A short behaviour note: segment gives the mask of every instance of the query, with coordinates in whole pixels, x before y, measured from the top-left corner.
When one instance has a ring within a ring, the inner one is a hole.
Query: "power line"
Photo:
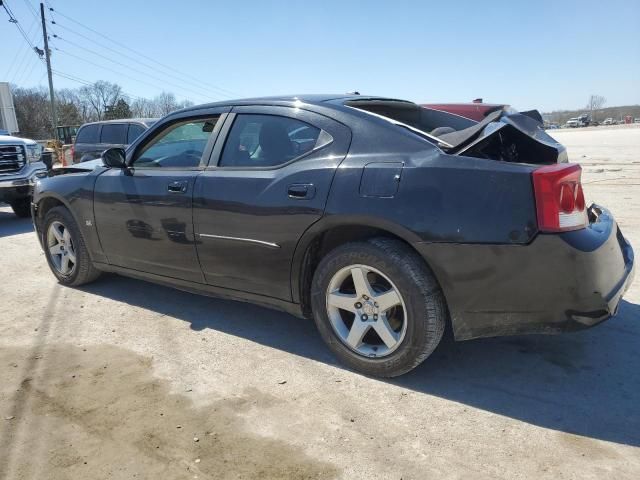
[[[54,34],[54,38],[63,41],[97,56],[115,64],[121,66],[150,78],[154,79],[172,86],[176,88],[181,89],[196,95],[204,99],[209,100],[208,94],[204,92],[200,92],[169,82],[164,78],[156,77],[148,74],[148,73],[101,54],[100,53],[83,46]],[[64,53],[69,53],[57,48],[55,49]],[[162,75],[162,72],[157,72],[161,75]]]
[[[133,49],[122,43],[112,39],[105,35],[79,22],[59,11],[50,8],[50,10],[72,22],[94,33],[119,46],[160,66],[170,72],[175,72],[175,68],[162,63],[140,52]],[[182,73],[181,75],[186,78],[190,78],[191,80],[201,84],[207,88],[211,88],[219,91],[225,94],[234,96],[238,95],[237,93],[214,85],[209,84],[189,75]]]
[[[91,86],[95,83],[85,79],[57,70],[51,70],[56,76],[70,80],[87,86]],[[126,94],[124,96],[129,98],[138,100],[147,101],[148,99],[140,97],[134,95]]]
[[[29,29],[29,34],[26,33],[8,5],[5,0],[2,5],[9,17],[9,22],[15,24],[23,38],[29,47],[30,50],[36,53],[36,55],[40,55],[40,50],[36,48],[33,42],[29,38],[29,37],[37,20],[36,18]],[[13,75],[12,81],[23,66],[25,58],[28,56],[23,54]],[[19,54],[22,50],[18,48],[16,54],[7,72],[7,77],[14,66]]]
[[[176,75],[159,70],[155,67],[143,61],[138,58],[116,50],[85,35],[56,22],[52,22],[57,27],[59,27],[73,34],[83,38],[121,57],[129,59],[139,65],[143,66],[156,73],[164,77],[168,76],[182,83],[185,83],[199,90],[204,93],[207,99],[210,99],[211,93],[210,89],[207,87],[203,87],[193,82],[189,82]],[[102,55],[84,47],[76,44],[65,38],[55,35],[54,38],[61,39],[78,47],[100,56]],[[218,97],[230,98],[230,96],[226,94],[214,93]],[[179,88],[186,88],[183,86],[176,86]],[[165,77],[161,81],[166,82]],[[197,91],[196,94],[201,95]],[[147,75],[146,73],[142,72],[143,74]],[[193,91],[188,89],[186,90]]]
[[[59,52],[85,62],[92,65],[112,72],[113,70],[108,67],[79,56],[74,54],[67,51],[56,48],[55,50]],[[162,88],[155,84],[150,83],[145,81],[128,75],[118,71],[118,75],[129,79],[139,83],[142,83],[157,89],[162,90]],[[200,98],[203,99],[202,95]]]
[[[7,71],[6,75],[7,79],[15,66],[15,71],[13,71],[12,79],[13,79],[22,66],[24,61],[28,58],[30,58],[30,52],[32,52],[32,48],[27,42],[23,42],[16,50],[16,54],[13,61],[12,61],[11,65]],[[29,30],[29,36],[32,33],[35,22],[34,22]]]
[[[27,73],[27,69],[25,69],[26,75],[21,75],[16,83],[21,84],[26,82],[31,76],[35,67],[39,62],[38,58],[33,60],[36,60],[31,63],[31,66]]]
[[[202,99],[209,100],[209,88],[233,94],[233,92],[198,81],[198,85],[192,81],[187,81],[173,74],[163,72],[137,58],[117,51],[65,26],[57,24],[53,19],[52,24],[65,29],[121,56],[128,58],[137,64],[142,65],[163,77],[170,76],[181,82],[186,83],[202,91],[200,92],[167,82],[165,78],[154,77],[145,72],[141,71],[130,66],[53,34],[54,38],[59,39],[111,62],[142,74],[146,77],[150,77],[164,83],[192,92]],[[9,17],[9,21],[15,24],[24,40],[27,47],[36,53],[37,59],[34,63],[28,55],[20,55],[21,49],[17,50],[7,72],[7,76],[16,65],[12,80],[16,77],[20,80],[29,79],[39,60],[43,62],[42,55],[43,51],[35,46],[35,40],[30,40],[31,33],[38,20],[34,9],[29,0],[23,0],[34,17],[34,20],[26,33],[6,1],[0,3]],[[165,69],[173,71],[170,67],[161,63],[106,36],[59,12],[55,12],[62,16],[113,43],[149,60]],[[81,78],[58,70],[53,70],[54,75],[85,85],[93,85],[93,82]],[[57,51],[98,67],[112,71],[103,65],[98,64],[89,60],[58,48],[51,41],[51,46]],[[135,81],[163,90],[156,85],[146,81],[120,73],[120,75]],[[128,97],[141,100],[148,100],[144,98],[127,94]],[[45,4],[49,7],[50,12],[54,12],[48,1],[44,0]],[[204,93],[206,87],[207,91],[206,97]]]
[[[30,0],[23,0],[25,4],[26,4],[32,15],[36,20],[38,19],[38,15],[35,9],[31,3]]]
[[[9,22],[15,24],[16,26],[27,43],[35,50],[35,46],[33,44],[29,39],[27,35],[11,10],[5,0],[1,3],[3,7],[9,16],[10,19]]]
[[[65,73],[54,69],[52,69],[53,74],[60,77],[64,78],[86,85],[93,85],[93,83],[87,80],[81,79],[79,78]]]
[[[47,8],[52,12],[54,11],[51,5],[48,0],[44,0],[44,2]]]
[[[32,64],[33,56],[29,55],[29,47],[27,44],[27,49],[26,53],[23,58],[24,62],[21,61],[17,67],[12,78],[12,82],[18,83],[22,83],[23,72],[24,73],[28,67],[28,65]],[[34,43],[38,36],[38,32],[36,27],[36,30],[32,36],[32,43]],[[42,60],[37,50],[35,56],[37,60]],[[28,32],[31,33],[31,31]]]
[[[23,84],[25,77],[25,73],[31,73],[33,69],[35,64],[39,62],[39,59],[29,56],[23,66],[12,78],[11,82],[19,85]]]

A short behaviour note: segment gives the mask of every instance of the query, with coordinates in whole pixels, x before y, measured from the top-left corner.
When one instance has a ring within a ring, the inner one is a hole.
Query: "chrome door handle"
[[[187,181],[173,181],[175,182],[170,182],[168,185],[168,191],[171,193],[184,193],[187,191],[187,187],[188,185]]]
[[[293,184],[288,186],[288,194],[289,198],[298,199],[312,199],[315,195],[315,186],[312,184]]]

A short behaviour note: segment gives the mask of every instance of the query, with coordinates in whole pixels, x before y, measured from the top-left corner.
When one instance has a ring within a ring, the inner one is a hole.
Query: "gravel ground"
[[[392,381],[373,380],[341,368],[324,347],[312,323],[259,307],[198,296],[111,275],[82,289],[59,287],[49,271],[29,221],[16,219],[7,207],[0,207],[1,302],[0,307],[0,479],[242,478],[395,479],[454,478],[638,479],[640,470],[640,281],[632,286],[616,318],[588,331],[558,336],[524,336],[455,343],[447,339],[427,362],[410,374]],[[587,196],[611,209],[636,250],[640,253],[640,127],[558,131],[551,133],[568,147],[571,159],[583,164]]]

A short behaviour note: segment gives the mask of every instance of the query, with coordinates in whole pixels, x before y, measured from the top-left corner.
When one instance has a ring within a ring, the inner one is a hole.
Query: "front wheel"
[[[394,377],[410,371],[427,358],[434,350],[442,338],[447,316],[444,298],[436,279],[420,256],[410,247],[399,240],[383,238],[375,238],[368,241],[345,244],[333,250],[322,259],[314,275],[311,298],[315,322],[324,340],[339,359],[353,369],[366,374],[384,377]]]
[[[48,263],[53,273],[62,285],[73,286],[79,286],[94,280],[100,275],[100,271],[94,267],[80,231],[69,210],[63,207],[54,207],[46,213],[43,224],[42,236],[42,243]]]
[[[21,218],[26,218],[31,216],[30,205],[31,201],[30,198],[23,198],[11,201],[10,204],[15,215]]]

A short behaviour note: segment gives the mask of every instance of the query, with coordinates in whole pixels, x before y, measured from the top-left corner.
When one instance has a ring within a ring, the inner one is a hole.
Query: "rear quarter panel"
[[[527,244],[537,233],[536,213],[530,173],[535,168],[529,165],[511,164],[489,160],[447,155],[434,148],[415,152],[372,155],[361,154],[349,155],[342,164],[334,180],[326,211],[327,216],[363,217],[379,225],[394,224],[409,235],[406,241],[437,242]],[[392,162],[402,164],[397,192],[391,197],[364,196],[360,186],[365,165],[372,163]]]

